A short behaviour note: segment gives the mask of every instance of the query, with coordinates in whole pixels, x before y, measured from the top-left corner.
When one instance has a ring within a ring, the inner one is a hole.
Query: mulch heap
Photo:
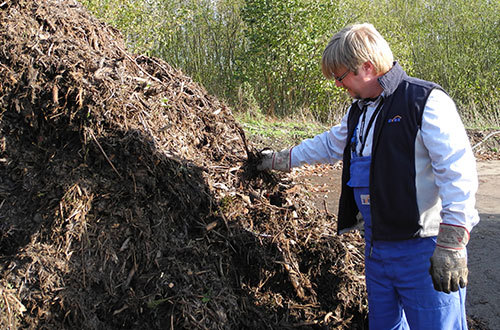
[[[119,32],[95,19],[77,2],[70,0],[19,0],[1,2],[0,7],[0,322],[1,328],[74,329],[179,329],[280,329],[293,328],[362,329],[366,326],[367,304],[363,272],[363,243],[358,233],[336,236],[334,216],[311,206],[305,193],[287,176],[254,171],[255,151],[226,105],[207,93],[204,88],[162,60],[128,53]]]

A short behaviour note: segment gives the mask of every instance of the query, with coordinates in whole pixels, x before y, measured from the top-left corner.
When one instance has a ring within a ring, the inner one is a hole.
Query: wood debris
[[[0,327],[8,328],[162,329],[166,328],[209,329],[272,329],[320,327],[334,329],[362,329],[366,324],[367,306],[363,275],[362,240],[358,233],[337,237],[335,217],[313,207],[288,176],[255,172],[256,152],[227,106],[181,72],[162,60],[128,53],[119,32],[94,18],[77,2],[72,0],[17,0],[4,2],[0,10]]]

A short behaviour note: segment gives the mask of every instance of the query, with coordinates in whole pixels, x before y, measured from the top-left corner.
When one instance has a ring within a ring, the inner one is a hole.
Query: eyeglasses
[[[346,72],[339,77],[337,77],[334,75],[335,80],[339,82],[340,83],[342,83],[343,79],[347,76],[350,71],[349,68]]]

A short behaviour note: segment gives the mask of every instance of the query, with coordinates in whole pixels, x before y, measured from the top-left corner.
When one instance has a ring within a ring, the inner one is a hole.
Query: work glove
[[[291,149],[283,149],[282,151],[276,152],[269,149],[266,149],[260,152],[260,162],[257,166],[257,169],[261,171],[270,170],[277,170],[286,172],[290,172]]]
[[[435,290],[447,293],[458,291],[459,287],[464,288],[467,284],[467,278],[468,274],[466,245],[469,240],[469,233],[466,228],[459,226],[440,223],[439,233],[437,237],[437,244],[431,260],[430,274],[431,274]]]

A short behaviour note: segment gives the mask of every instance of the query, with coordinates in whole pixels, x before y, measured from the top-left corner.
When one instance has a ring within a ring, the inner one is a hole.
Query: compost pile
[[[363,273],[362,239],[357,232],[337,237],[335,217],[310,205],[304,191],[287,175],[258,173],[254,168],[255,150],[232,115],[230,109],[181,72],[162,60],[128,53],[119,32],[95,19],[77,2],[70,0],[19,0],[0,3],[0,324],[1,328],[160,329],[168,328],[205,329],[271,329],[298,328],[361,329],[366,326],[367,305]]]

